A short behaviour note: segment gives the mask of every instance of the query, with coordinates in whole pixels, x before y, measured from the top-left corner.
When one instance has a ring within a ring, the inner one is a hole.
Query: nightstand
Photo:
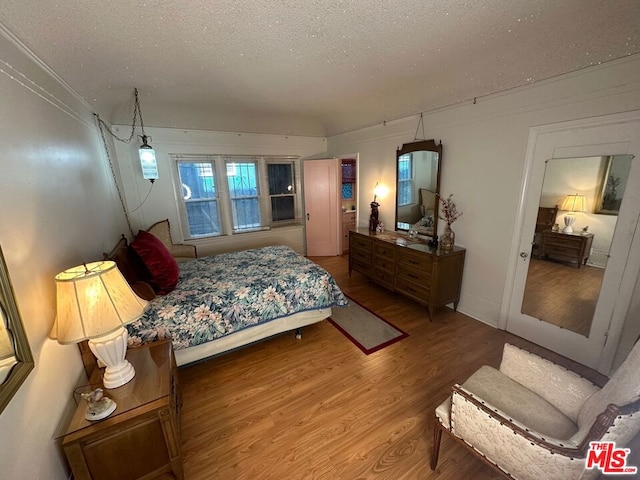
[[[105,394],[117,403],[116,411],[104,420],[92,422],[84,418],[86,402],[80,402],[64,435],[61,444],[73,472],[75,480],[117,480],[164,478],[183,479],[180,438],[180,406],[181,402],[175,361],[170,341],[163,341],[127,350],[127,358],[134,367],[137,375],[128,383],[115,389],[105,389]],[[102,369],[96,369],[89,380],[92,388],[102,387]]]
[[[579,269],[584,262],[585,266],[589,257],[593,241],[594,235],[589,233],[585,234],[573,233],[569,234],[547,230],[542,232],[540,251],[540,255],[546,257],[550,257],[565,261],[573,262],[577,263]]]

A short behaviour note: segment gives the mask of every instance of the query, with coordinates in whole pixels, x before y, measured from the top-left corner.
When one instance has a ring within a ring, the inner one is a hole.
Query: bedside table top
[[[90,388],[94,389],[99,387],[104,389],[104,395],[114,400],[117,405],[116,410],[107,418],[97,421],[90,421],[85,419],[86,404],[83,400],[79,402],[71,421],[62,437],[98,425],[109,423],[115,424],[126,419],[127,413],[162,399],[167,401],[171,391],[171,381],[172,355],[171,342],[168,340],[128,349],[126,357],[133,366],[136,374],[132,380],[123,386],[113,389],[105,389],[102,382],[103,369],[96,369],[90,379]]]
[[[583,233],[581,232],[565,233],[561,231],[546,230],[542,232],[542,233],[546,235],[554,235],[570,237],[592,237],[595,235],[592,233]]]

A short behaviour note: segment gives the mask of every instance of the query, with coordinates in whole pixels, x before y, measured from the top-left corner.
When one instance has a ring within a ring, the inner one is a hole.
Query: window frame
[[[400,202],[400,193],[398,196],[398,206],[404,206],[411,205],[415,203],[415,199],[413,198],[414,192],[415,175],[414,168],[414,164],[415,164],[412,153],[407,153],[400,156],[398,166],[398,190],[401,191],[400,185],[405,184],[409,185],[408,189],[410,197],[407,202]],[[410,176],[409,179],[403,180],[400,179],[400,163],[401,159],[406,156],[408,157],[409,167],[409,172]]]
[[[302,225],[302,200],[301,193],[300,156],[245,155],[198,154],[169,154],[175,172],[174,189],[184,240],[195,240],[242,234],[266,230],[283,226]],[[184,162],[193,163],[209,163],[213,171],[216,184],[216,197],[218,209],[220,228],[220,232],[212,235],[191,235],[186,207],[186,202],[183,198],[179,164]],[[233,201],[229,187],[227,173],[227,166],[233,163],[254,163],[256,167],[257,196],[260,220],[260,226],[244,229],[235,229],[233,222],[232,205]],[[269,175],[268,164],[287,164],[291,166],[294,193],[290,195],[282,194],[271,195],[269,189]],[[281,197],[291,195],[294,199],[294,218],[274,221],[271,204],[272,197]]]

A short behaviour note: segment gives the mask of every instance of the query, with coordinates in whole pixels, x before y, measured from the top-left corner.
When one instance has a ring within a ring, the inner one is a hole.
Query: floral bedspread
[[[150,302],[146,311],[141,318],[127,326],[130,344],[140,344],[164,338],[171,338],[175,350],[211,341],[240,330],[300,312],[344,305],[349,303],[332,276],[319,266],[285,246],[274,246],[206,257],[180,264],[180,276],[176,289],[166,295],[157,297]]]

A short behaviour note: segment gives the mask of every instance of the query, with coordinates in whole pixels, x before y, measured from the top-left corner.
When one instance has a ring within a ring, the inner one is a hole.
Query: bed
[[[176,287],[151,299],[143,316],[127,326],[130,346],[171,337],[178,366],[199,361],[287,331],[296,330],[330,317],[332,307],[347,305],[348,301],[331,275],[319,266],[285,246],[272,246],[210,256],[180,263]],[[148,285],[154,282],[140,277],[141,264],[146,260],[133,249],[137,239],[129,246],[123,237],[114,251],[104,257],[114,260],[136,292],[144,298],[149,298]],[[138,271],[133,276],[131,269]]]

